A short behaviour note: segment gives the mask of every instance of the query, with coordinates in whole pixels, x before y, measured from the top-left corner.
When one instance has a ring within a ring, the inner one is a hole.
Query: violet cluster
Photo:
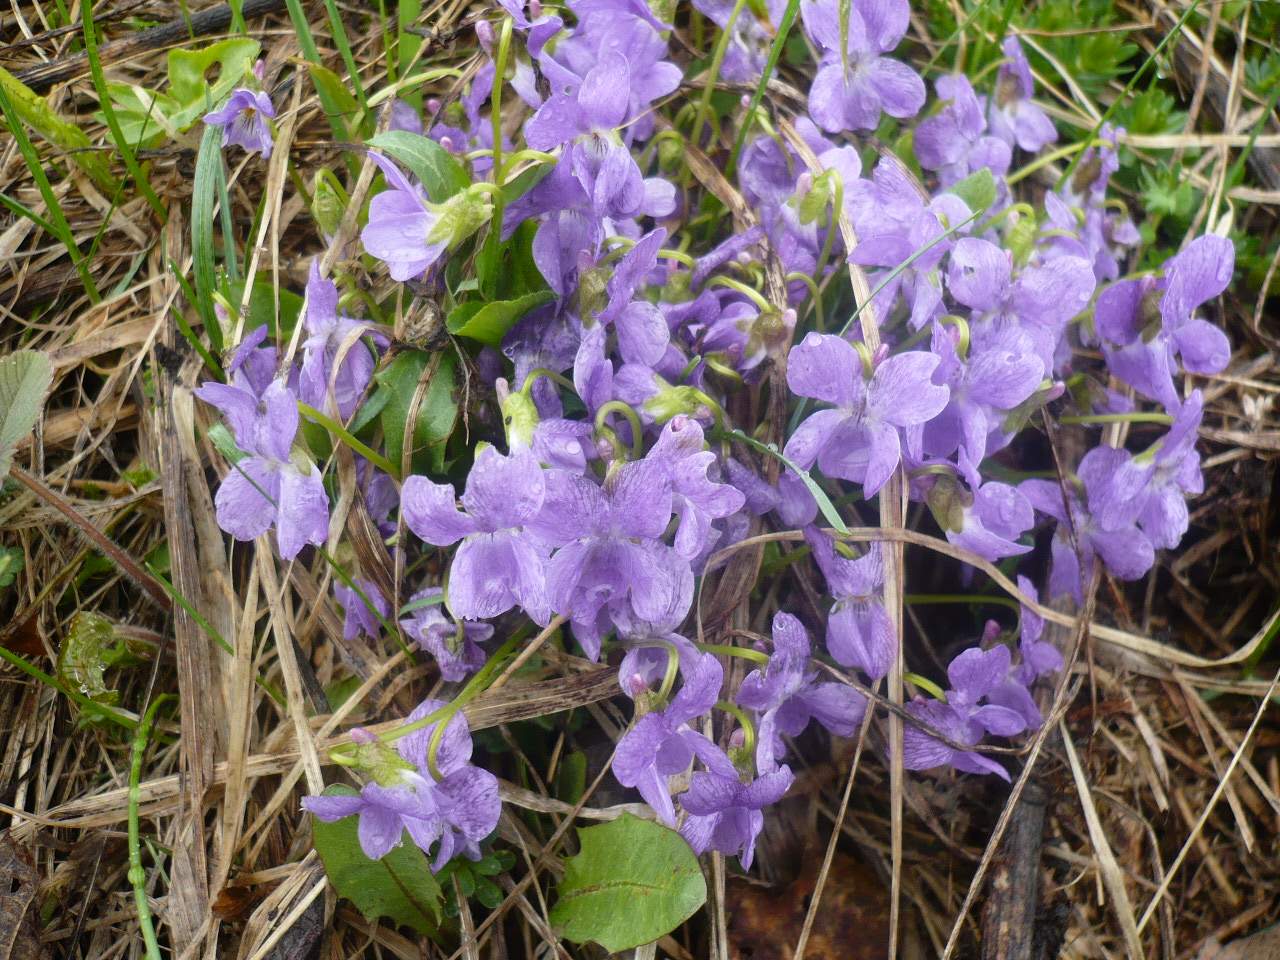
[[[404,559],[444,552],[444,581],[409,583],[398,612],[370,578],[337,588],[349,640],[395,623],[435,661],[444,682],[463,682],[482,668],[494,633],[562,618],[587,661],[613,658],[636,719],[617,744],[612,770],[694,846],[751,861],[765,811],[791,787],[790,744],[813,720],[837,737],[854,734],[869,706],[860,691],[818,671],[823,660],[866,685],[880,684],[904,656],[884,599],[884,550],[837,541],[821,522],[813,489],[871,500],[897,475],[953,545],[988,563],[1031,554],[1039,527],[1053,528],[1046,600],[1081,599],[1095,564],[1124,581],[1148,574],[1159,550],[1175,548],[1190,524],[1185,499],[1203,488],[1195,442],[1204,400],[1187,377],[1223,371],[1231,348],[1210,317],[1235,265],[1231,242],[1212,234],[1192,239],[1155,273],[1124,275],[1139,235],[1107,191],[1123,132],[1107,127],[1035,208],[1017,200],[1006,176],[1057,139],[1017,38],[1004,41],[1002,63],[983,89],[961,75],[921,79],[900,47],[909,25],[909,0],[854,0],[843,23],[838,0],[804,0],[800,25],[817,56],[807,110],[783,131],[748,136],[730,185],[750,210],[711,243],[691,227],[681,159],[666,149],[659,107],[687,78],[671,58],[670,28],[641,0],[569,0],[561,16],[500,0],[517,40],[506,61],[525,121],[501,149],[546,167],[490,228],[500,242],[525,233],[547,292],[474,365],[493,396],[482,447],[447,475],[407,475],[401,485],[362,461],[361,496]],[[386,329],[343,313],[335,286],[312,271],[301,357],[283,358],[255,331],[230,361],[231,384],[206,384],[199,395],[224,413],[242,453],[218,492],[219,523],[237,539],[275,530],[285,560],[329,538],[326,485],[298,432],[300,402],[347,421],[358,411],[389,342]],[[904,765],[1009,776],[980,746],[1040,725],[1033,684],[1063,667],[1032,607],[1023,607],[1018,647],[994,625],[949,664],[945,695],[912,700]],[[307,799],[322,820],[359,813],[365,853],[382,856],[405,831],[440,864],[456,851],[475,856],[497,794],[450,727],[451,753],[431,779],[420,733],[404,738],[358,797]],[[736,651],[756,669],[727,671],[726,642],[707,643],[696,625],[695,585],[722,569],[745,539],[767,531],[800,531],[824,588],[821,623],[777,612],[769,639]],[[449,258],[493,213],[470,193],[439,203],[392,159],[370,152],[382,175],[361,235],[366,261],[395,280],[441,288]],[[430,102],[425,116],[397,103],[393,126],[444,146],[478,181],[493,177],[495,24],[479,24],[484,65],[451,106]],[[1087,449],[1062,483],[1024,478],[1017,442],[1048,402],[1064,398],[1086,416]],[[730,35],[720,77],[754,84],[786,4],[770,2],[734,18],[729,2],[694,0],[699,12]],[[855,266],[876,292],[860,314],[818,318],[813,294]],[[876,130],[887,116],[911,133],[912,157],[859,149],[850,132]],[[1128,448],[1117,426],[1135,411],[1167,422]],[[771,421],[759,401],[766,383],[790,423]],[[780,448],[768,457],[741,437],[769,431]],[[458,810],[470,802],[487,812],[469,821]]]

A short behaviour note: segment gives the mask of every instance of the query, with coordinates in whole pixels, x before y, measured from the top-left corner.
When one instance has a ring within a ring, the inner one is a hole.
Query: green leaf
[[[169,117],[171,123],[180,130],[186,129],[210,109],[217,108],[247,74],[261,49],[260,43],[254,39],[236,38],[219,42],[195,51],[177,49],[170,51],[168,64],[171,96],[180,105]],[[217,77],[211,84],[207,79],[207,72],[215,66],[219,69]]]
[[[318,90],[323,88],[344,116],[350,115],[360,110],[360,103],[348,89],[339,76],[332,71],[316,64],[307,64],[312,79]]]
[[[512,326],[535,308],[548,302],[555,296],[551,290],[544,290],[529,294],[514,300],[485,303],[481,301],[471,301],[461,304],[450,311],[447,320],[447,327],[450,333],[470,338],[497,349],[503,337]]]
[[[388,460],[398,466],[402,463],[404,437],[411,406],[420,382],[426,377],[429,382],[417,412],[412,439],[412,453],[431,445],[438,451],[436,462],[443,456],[443,443],[451,435],[459,408],[453,396],[457,362],[452,354],[439,353],[435,354],[410,350],[401,354],[386,368],[374,375],[377,382],[389,392],[381,417]]]
[[[950,187],[948,191],[960,197],[973,213],[980,213],[990,207],[995,201],[997,193],[994,179],[989,169],[982,168]]]
[[[427,855],[405,835],[402,844],[377,861],[371,860],[363,853],[358,838],[358,816],[349,816],[330,824],[313,817],[314,845],[322,860],[330,882],[339,895],[352,901],[368,921],[372,922],[382,917],[413,928],[420,934],[430,936],[436,934],[441,918],[442,891],[431,869]],[[356,791],[349,787],[335,784],[325,789],[324,795],[355,795]]]
[[[0,588],[8,587],[12,584],[17,574],[24,567],[24,558],[21,550],[17,548],[0,547]]]
[[[65,686],[98,703],[109,704],[118,701],[118,692],[107,688],[103,679],[104,670],[115,658],[117,652],[111,649],[116,639],[115,627],[109,620],[94,613],[79,612],[73,618],[69,632],[59,648],[57,663],[57,676]]]
[[[8,475],[13,453],[19,441],[32,431],[38,419],[52,382],[53,368],[47,355],[39,351],[21,350],[0,359],[0,482]]]
[[[0,84],[18,117],[46,140],[66,153],[88,174],[95,184],[110,196],[115,193],[119,185],[103,155],[93,149],[88,135],[78,126],[63,119],[52,109],[46,98],[41,97],[3,68],[0,68]]]
[[[277,289],[270,281],[258,281],[252,285],[247,306],[247,315],[244,329],[248,333],[265,324],[268,328],[270,337],[287,337],[292,334],[302,310],[303,298],[297,294],[284,288]],[[243,295],[244,281],[240,280],[228,284],[228,300],[238,306]],[[277,323],[276,306],[277,291],[279,298],[279,318]]]
[[[368,146],[376,148],[388,154],[409,168],[419,179],[433,202],[440,203],[468,187],[471,181],[465,171],[453,156],[437,142],[427,137],[405,131],[388,131],[366,140]]]
[[[553,924],[564,927],[564,935],[574,942],[596,941],[612,953],[649,943],[670,932],[696,912],[706,901],[706,882],[692,849],[679,833],[663,825],[625,814],[617,820],[578,831],[582,853],[566,861],[564,878],[558,887],[559,899],[549,916]]]

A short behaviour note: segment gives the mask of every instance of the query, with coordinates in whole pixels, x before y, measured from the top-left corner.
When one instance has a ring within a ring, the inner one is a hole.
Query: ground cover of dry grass
[[[334,778],[327,752],[353,724],[393,723],[429,692],[429,670],[410,661],[391,638],[345,645],[324,562],[290,563],[225,538],[214,522],[211,491],[224,462],[203,435],[215,417],[190,394],[202,375],[175,318],[200,325],[179,280],[192,274],[190,194],[198,130],[142,158],[165,219],[138,193],[113,200],[58,149],[39,140],[56,197],[102,299],[92,303],[66,250],[30,219],[7,213],[0,222],[0,353],[26,345],[48,352],[57,373],[46,415],[16,460],[24,471],[133,558],[146,558],[184,599],[174,604],[106,561],[48,497],[12,484],[0,496],[0,544],[20,550],[24,565],[13,586],[0,591],[0,646],[48,675],[78,612],[105,615],[150,649],[147,660],[108,673],[118,715],[130,724],[160,695],[174,695],[145,743],[136,791],[147,891],[163,942],[175,957],[411,957],[443,955],[432,943],[368,921],[329,892],[298,798]],[[1135,588],[1102,581],[1088,622],[1059,616],[1062,645],[1077,652],[1027,777],[1014,787],[946,773],[893,778],[883,748],[887,722],[860,744],[805,750],[806,767],[781,816],[770,819],[759,857],[767,890],[716,871],[711,917],[659,942],[658,955],[706,955],[718,926],[731,956],[789,956],[809,911],[808,957],[886,956],[888,903],[902,901],[901,956],[1000,956],[998,926],[1040,891],[1041,956],[1203,958],[1280,956],[1265,928],[1280,921],[1280,731],[1272,631],[1280,583],[1274,491],[1280,361],[1273,261],[1265,275],[1227,294],[1221,309],[1236,353],[1228,370],[1204,383],[1206,492],[1193,504],[1192,537]],[[63,690],[5,664],[0,679],[0,957],[143,957],[127,852],[132,732],[90,717]],[[538,780],[512,781],[522,743],[517,722],[567,709],[613,735],[625,728],[612,669],[549,651],[538,672],[482,695],[466,713],[509,751],[503,841],[519,855],[500,908],[460,919],[479,936],[466,956],[583,956],[549,930],[544,893],[557,861],[538,859],[574,816],[607,817],[632,798],[602,789],[579,810],[552,798]],[[1199,229],[1230,209],[1264,249],[1274,249],[1280,197],[1280,131],[1258,120],[1275,102],[1247,85],[1239,57],[1249,18],[1223,18],[1215,5],[1161,62],[1190,114],[1184,133],[1133,136],[1126,145],[1155,164],[1194,149],[1188,176],[1205,194]],[[338,244],[325,247],[287,168],[340,170],[346,161],[301,66],[298,37],[283,13],[251,20],[277,84],[280,142],[269,166],[232,156],[231,203],[243,237],[263,194],[273,197],[252,241],[257,264],[279,287],[300,291],[311,257],[337,258]],[[79,27],[59,28],[48,5],[14,1],[0,13],[0,65],[11,71],[60,69],[48,102],[104,143],[87,65],[75,57]],[[465,1],[432,6],[432,63],[474,66]],[[94,7],[107,40],[134,35],[129,17],[164,23],[183,18],[178,3],[111,1]],[[13,138],[0,132],[0,191],[43,217],[47,207]],[[1152,51],[1186,9],[1159,1],[1124,5],[1135,42]],[[164,70],[164,51],[106,49],[110,80],[152,86]],[[1087,120],[1100,114],[1060,77],[1045,77],[1056,116]],[[917,644],[946,638],[947,615],[910,607],[904,615]],[[354,33],[353,53],[368,89],[378,86],[380,38]],[[342,71],[321,4],[304,4],[327,66]],[[579,735],[557,721],[546,782]],[[908,576],[929,577],[928,551],[906,549]],[[350,677],[360,689],[331,709],[333,682]],[[1229,168],[1250,147],[1245,181],[1228,183]],[[833,833],[841,839],[830,872],[817,869]],[[1019,874],[1039,844],[1037,816],[1044,817],[1041,865]],[[890,841],[894,804],[905,806],[902,838]],[[913,29],[923,52],[937,43],[926,22]],[[372,177],[368,163],[348,182],[358,196]],[[366,12],[353,5],[343,13],[354,26]]]

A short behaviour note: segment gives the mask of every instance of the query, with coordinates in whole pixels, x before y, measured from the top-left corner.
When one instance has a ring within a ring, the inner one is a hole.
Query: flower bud
[[[312,216],[326,237],[336,236],[347,209],[347,201],[332,182],[332,173],[327,170],[321,170],[316,175],[313,182],[313,195],[311,208]]]
[[[945,531],[959,533],[963,530],[966,511],[973,506],[974,497],[971,491],[954,476],[944,474],[937,476],[932,488],[927,495],[927,502],[939,526]]]

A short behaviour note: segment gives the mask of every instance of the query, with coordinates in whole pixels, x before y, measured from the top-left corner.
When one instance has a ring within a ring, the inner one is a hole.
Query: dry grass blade
[[[1096,864],[1112,900],[1113,910],[1120,924],[1128,957],[1144,957],[1139,928],[1127,890],[1123,874],[1112,849],[1094,803],[1090,784],[1071,741],[1071,735],[1065,723],[1059,723],[1059,731],[1092,842]]]

